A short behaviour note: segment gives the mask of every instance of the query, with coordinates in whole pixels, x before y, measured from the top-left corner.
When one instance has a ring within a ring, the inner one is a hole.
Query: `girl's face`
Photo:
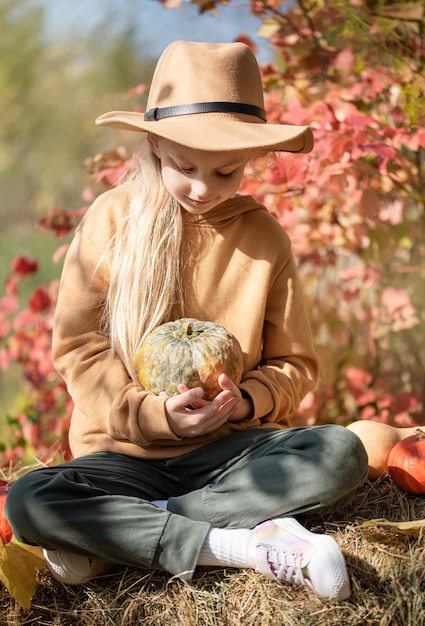
[[[235,194],[240,185],[244,170],[250,156],[248,152],[237,151],[231,152],[209,152],[185,147],[151,134],[149,140],[151,148],[160,161],[163,181],[166,188],[185,210],[193,214],[205,214]]]

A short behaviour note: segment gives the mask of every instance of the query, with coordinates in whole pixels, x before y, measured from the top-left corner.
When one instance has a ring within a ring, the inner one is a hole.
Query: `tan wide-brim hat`
[[[210,43],[175,41],[167,47],[158,61],[151,84],[146,113],[127,111],[113,111],[97,117],[96,124],[136,131],[152,133],[189,148],[211,151],[222,151],[254,149],[264,149],[272,151],[311,152],[314,143],[311,129],[307,126],[267,123],[265,111],[261,76],[256,57],[248,46],[242,43]]]

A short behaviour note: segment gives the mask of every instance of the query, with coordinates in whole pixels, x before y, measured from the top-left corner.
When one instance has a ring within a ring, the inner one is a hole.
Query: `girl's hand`
[[[208,401],[203,398],[204,393],[201,387],[190,389],[183,385],[178,385],[179,395],[168,398],[165,405],[167,418],[171,429],[178,437],[193,437],[210,433],[231,419],[243,419],[240,405],[251,404],[243,399],[240,391],[227,375],[223,374],[218,379],[222,390],[212,401]]]

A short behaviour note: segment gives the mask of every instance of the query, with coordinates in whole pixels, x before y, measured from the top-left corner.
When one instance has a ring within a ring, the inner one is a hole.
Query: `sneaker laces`
[[[350,583],[343,554],[334,539],[326,535],[312,533],[299,524],[294,518],[277,518],[262,523],[253,529],[253,539],[250,550],[253,567],[267,577],[290,583],[303,585],[311,589],[319,596],[328,598],[347,599],[350,594]]]
[[[258,571],[267,577],[272,578],[295,584],[309,585],[309,581],[305,577],[303,571],[303,564],[304,554],[293,551],[282,550],[265,543],[259,543],[256,547],[256,563]]]

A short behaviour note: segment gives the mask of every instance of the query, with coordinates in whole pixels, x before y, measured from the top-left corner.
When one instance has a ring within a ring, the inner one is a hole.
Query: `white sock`
[[[212,528],[207,535],[198,558],[198,565],[213,565],[236,567],[252,567],[252,561],[249,550],[253,534],[251,530],[245,529],[224,529]]]
[[[167,510],[168,504],[168,500],[155,500],[150,503],[164,510]]]

